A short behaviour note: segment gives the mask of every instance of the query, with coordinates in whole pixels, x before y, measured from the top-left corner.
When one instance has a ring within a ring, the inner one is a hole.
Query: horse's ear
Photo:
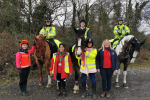
[[[140,43],[141,46],[145,43],[146,39],[144,40]]]
[[[37,39],[34,35],[34,40],[37,41]]]
[[[78,31],[75,27],[74,29],[74,30],[77,35],[77,31]]]
[[[45,40],[46,36],[44,36],[43,40]]]

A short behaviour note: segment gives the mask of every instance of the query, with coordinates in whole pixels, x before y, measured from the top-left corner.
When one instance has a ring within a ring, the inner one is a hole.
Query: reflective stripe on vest
[[[68,52],[66,56],[65,54],[65,57],[64,61],[65,67],[64,71],[67,73],[69,73],[69,63],[68,56],[69,58],[69,54]],[[54,62],[53,66],[53,70],[52,73],[54,73],[54,69],[56,62],[57,64],[56,59],[57,53],[54,53],[53,56]]]
[[[21,68],[26,68],[31,66],[31,63],[30,54],[27,54],[23,52],[20,52],[21,56],[21,60],[20,65],[21,63]]]
[[[86,30],[84,36],[86,40],[87,37],[87,33],[89,30],[90,29],[86,27]],[[79,29],[78,27],[77,30]]]

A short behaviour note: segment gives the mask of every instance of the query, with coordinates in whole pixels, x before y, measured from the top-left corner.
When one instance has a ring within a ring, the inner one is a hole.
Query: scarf
[[[85,65],[85,52],[87,51],[92,52],[93,48],[92,46],[92,48],[88,48],[86,47],[83,51],[81,61],[83,61],[83,68]]]
[[[23,52],[27,54],[28,54],[28,49],[22,49],[22,47],[20,47],[19,52]]]

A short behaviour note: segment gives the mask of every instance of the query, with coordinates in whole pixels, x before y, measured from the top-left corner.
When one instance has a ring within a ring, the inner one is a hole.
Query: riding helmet
[[[46,18],[45,21],[46,22],[52,22],[50,18]]]
[[[118,17],[118,21],[124,21],[123,17]]]
[[[29,46],[29,42],[26,40],[21,40],[23,41],[19,41],[21,47],[22,44],[28,44]]]
[[[80,23],[83,22],[87,23],[86,22],[86,21],[83,17],[80,21]]]
[[[93,45],[93,40],[90,38],[86,40],[86,47],[88,47],[87,43],[88,45],[88,43],[92,43],[92,47]]]

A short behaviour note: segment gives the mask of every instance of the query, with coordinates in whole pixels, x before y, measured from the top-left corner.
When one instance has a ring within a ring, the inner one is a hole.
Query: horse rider
[[[115,26],[114,29],[113,33],[115,34],[115,39],[109,40],[112,42],[116,42],[114,41],[119,40],[125,36],[130,34],[130,29],[125,25],[123,23],[124,20],[123,17],[118,17],[118,25]]]
[[[85,39],[85,43],[90,37],[91,39],[91,34],[89,28],[86,27],[86,21],[83,17],[80,21],[80,28],[77,28],[78,31],[79,29],[84,30],[86,28],[85,34],[84,35]],[[70,45],[69,50],[69,52],[72,58],[72,48],[75,44],[75,41],[74,43]],[[74,37],[75,37],[75,36],[74,35]]]
[[[52,48],[51,49],[53,53],[57,52],[58,48],[56,42],[55,44],[54,38],[56,35],[55,27],[51,25],[53,24],[51,24],[52,20],[50,18],[46,18],[45,22],[46,26],[41,29],[39,34],[43,34],[41,35],[46,36],[46,38],[47,42],[52,44]]]

